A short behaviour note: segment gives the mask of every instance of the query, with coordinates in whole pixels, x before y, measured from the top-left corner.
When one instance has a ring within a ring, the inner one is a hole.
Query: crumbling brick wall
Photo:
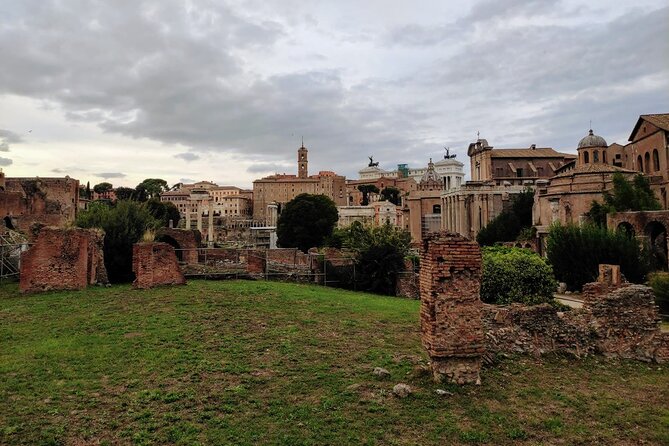
[[[424,239],[421,251],[420,285],[421,305],[421,333],[422,343],[429,353],[434,378],[439,381],[443,379],[460,384],[480,382],[481,357],[485,350],[483,325],[481,319],[482,303],[480,299],[481,253],[478,244],[458,234],[441,232],[428,234]]]
[[[21,255],[20,282],[20,291],[24,293],[52,290],[77,290],[96,283],[107,283],[107,276],[104,264],[104,257],[103,248],[104,234],[101,230],[93,229],[71,228],[67,229],[48,227],[41,229],[33,246]]]
[[[178,250],[178,258],[187,264],[197,264],[199,260],[199,253],[198,248],[200,248],[202,241],[202,236],[199,230],[168,228],[161,228],[156,235],[156,241],[169,243],[176,249]]]
[[[486,349],[489,354],[504,353],[524,353],[536,355],[554,352],[583,356],[595,353],[607,356],[665,363],[669,361],[669,333],[662,333],[659,325],[660,319],[651,288],[640,285],[626,285],[585,301],[582,309],[561,312],[547,304],[527,307],[517,304],[503,307],[485,304],[483,314],[486,337]]]
[[[420,299],[419,279],[419,275],[415,270],[414,262],[410,260],[406,260],[405,263],[404,271],[398,273],[396,280],[396,284],[395,295],[399,297],[405,297],[413,299]]]
[[[163,285],[178,285],[187,283],[181,270],[173,247],[167,243],[157,242],[150,243],[140,243],[133,245],[133,271],[136,277],[133,283],[133,288],[143,289]]]
[[[266,250],[248,250],[247,253],[246,264],[247,262],[247,273],[252,276],[263,276],[266,271]]]

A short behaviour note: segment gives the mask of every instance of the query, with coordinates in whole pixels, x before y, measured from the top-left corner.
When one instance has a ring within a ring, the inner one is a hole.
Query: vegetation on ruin
[[[649,284],[654,291],[656,302],[660,309],[660,313],[664,315],[669,315],[669,273],[665,272],[655,272],[649,275]]]
[[[482,252],[482,259],[483,263],[481,289],[481,300],[487,303],[501,304],[520,303],[531,305],[553,302],[553,296],[557,286],[552,267],[539,255],[528,249],[499,247],[483,247]]]
[[[482,246],[490,246],[500,242],[508,242],[517,240],[522,233],[524,237],[532,226],[532,210],[534,199],[534,191],[528,188],[528,189],[511,197],[509,208],[504,210],[477,233],[477,242]]]
[[[324,195],[308,194],[304,193],[297,196],[286,204],[279,216],[277,224],[277,232],[278,244],[285,248],[297,248],[306,253],[310,248],[323,246],[324,241],[332,234],[338,219],[338,212],[335,204],[331,199]]]
[[[145,205],[137,202],[124,200],[112,205],[99,202],[91,203],[88,210],[79,213],[75,222],[76,226],[87,228],[100,228],[105,231],[104,248],[104,258],[109,280],[113,283],[131,282],[134,278],[132,270],[132,245],[141,240],[145,232],[163,226],[164,222],[153,217]]]
[[[605,228],[593,224],[577,225],[562,225],[556,222],[550,228],[547,240],[547,253],[548,261],[552,265],[557,280],[566,283],[569,290],[580,290],[584,284],[595,281],[598,275],[598,264],[613,264],[620,265],[622,273],[628,281],[635,283],[643,283],[650,268],[650,259],[637,240],[629,237],[626,233],[610,231]]]
[[[408,231],[389,224],[365,227],[359,222],[355,222],[346,228],[336,229],[326,242],[330,247],[343,248],[353,254],[355,268],[344,268],[344,271],[337,271],[336,267],[329,266],[329,270],[341,287],[389,295],[394,295],[397,275],[405,270],[405,258],[410,255],[410,249],[411,237]]]
[[[666,366],[595,358],[580,360],[551,356],[541,359],[526,357],[508,358],[482,371],[482,386],[436,385],[421,371],[428,359],[419,341],[419,301],[378,296],[313,286],[263,282],[216,282],[194,281],[185,286],[136,292],[126,285],[75,292],[57,292],[27,297],[18,295],[16,284],[0,286],[0,445],[119,444],[151,445],[233,444],[242,445],[265,444],[308,445],[333,444],[494,444],[498,445],[571,444],[667,444],[669,440],[669,370]],[[415,392],[405,400],[394,397],[391,388],[400,381],[409,384]],[[384,381],[372,374],[373,367],[385,367],[392,375]],[[451,392],[443,397],[434,393],[437,388]]]
[[[649,179],[643,175],[636,175],[632,181],[628,181],[621,173],[618,172],[613,175],[612,179],[613,187],[611,191],[605,191],[603,194],[603,203],[594,200],[587,215],[592,223],[602,227],[606,227],[606,215],[611,212],[638,211],[658,210],[662,209],[661,205],[654,193],[651,189]]]

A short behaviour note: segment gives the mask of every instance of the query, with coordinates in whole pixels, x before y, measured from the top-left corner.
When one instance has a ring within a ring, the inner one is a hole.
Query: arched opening
[[[4,224],[6,228],[11,230],[15,230],[15,228],[12,222],[12,220],[10,216],[5,216],[4,219]]]
[[[655,172],[659,172],[660,171],[660,167],[659,154],[656,148],[653,151],[653,168]]]
[[[599,161],[599,151],[595,150],[593,153],[593,163],[598,163]]]
[[[650,173],[650,154],[647,152],[644,157],[644,161],[645,167],[644,172],[646,173]]]
[[[586,164],[590,163],[589,162],[589,152],[585,151],[583,153],[583,162]]]
[[[616,227],[617,231],[626,234],[628,238],[632,238],[635,236],[635,232],[633,227],[630,223],[626,222],[622,222]]]
[[[653,269],[660,270],[667,270],[667,235],[665,226],[657,221],[653,221],[648,224],[645,229],[645,234],[647,238],[650,255]]]
[[[606,164],[607,162],[607,153],[604,149],[604,151],[602,151],[602,162]]]
[[[522,248],[522,244],[520,243],[516,243],[515,246],[517,248]]]
[[[640,154],[637,158],[637,169],[639,172],[643,172],[643,160]]]
[[[157,241],[166,243],[172,246],[175,250],[176,257],[179,262],[183,261],[183,251],[181,247],[177,241],[173,238],[170,236],[164,235],[155,240]]]

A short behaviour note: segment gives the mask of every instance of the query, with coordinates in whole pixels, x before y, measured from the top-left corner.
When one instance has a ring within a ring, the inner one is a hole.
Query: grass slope
[[[428,360],[419,342],[418,302],[310,286],[265,282],[217,282],[191,281],[187,286],[138,291],[122,286],[20,297],[15,285],[0,286],[0,444],[139,444],[477,444],[595,444],[669,444],[669,373],[665,366],[591,358],[580,362],[556,357],[540,359],[516,358],[484,370],[482,386],[460,388],[433,384],[428,378],[413,371]],[[390,391],[397,382],[410,383],[415,395],[400,401]],[[376,365],[391,371],[391,380],[378,380],[371,372]],[[438,387],[454,393],[446,397],[434,394]]]

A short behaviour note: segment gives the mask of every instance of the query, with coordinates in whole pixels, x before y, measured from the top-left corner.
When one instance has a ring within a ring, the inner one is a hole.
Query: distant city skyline
[[[0,3],[0,167],[11,176],[70,176],[92,185],[104,181],[131,188],[147,177],[161,177],[170,183],[206,180],[249,188],[253,180],[274,173],[297,173],[295,152],[302,139],[309,150],[310,174],[327,169],[354,179],[372,154],[382,169],[392,170],[401,162],[417,168],[441,157],[445,145],[467,166],[466,148],[478,135],[496,147],[548,146],[574,154],[578,142],[591,127],[609,143],[625,144],[639,114],[669,112],[669,8],[663,0],[611,1],[483,0],[465,3],[452,1],[284,2],[239,1],[221,2],[164,0],[102,3],[30,0]]]

